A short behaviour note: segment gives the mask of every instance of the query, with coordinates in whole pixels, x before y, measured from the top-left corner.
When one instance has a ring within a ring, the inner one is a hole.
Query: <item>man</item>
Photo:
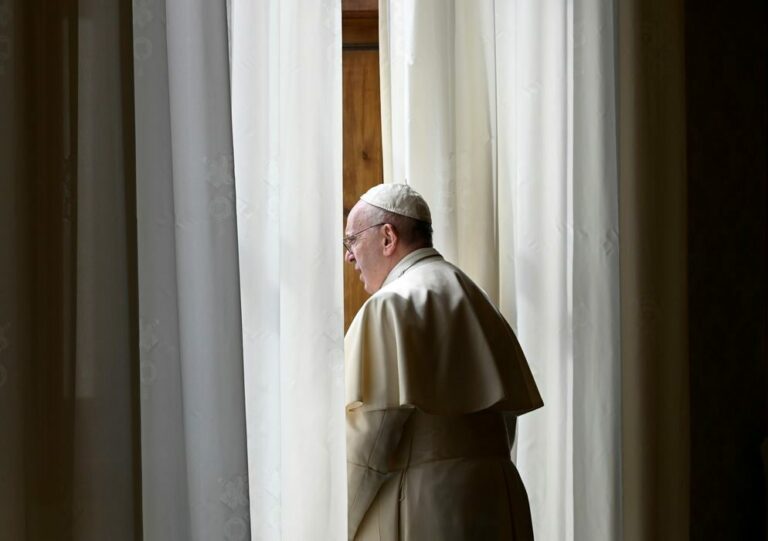
[[[347,426],[349,539],[424,541],[533,539],[527,495],[509,455],[516,416],[543,405],[523,354],[511,328],[479,287],[432,248],[431,212],[423,198],[405,184],[381,184],[365,193],[349,214],[344,241],[346,261],[355,265],[367,292],[372,294],[353,320],[345,338],[345,357],[347,376]]]

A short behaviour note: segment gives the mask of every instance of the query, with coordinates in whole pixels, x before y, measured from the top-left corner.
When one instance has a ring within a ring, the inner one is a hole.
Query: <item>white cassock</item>
[[[357,540],[388,540],[423,541],[532,539],[530,512],[526,491],[509,455],[516,416],[544,405],[522,351],[510,326],[479,287],[431,247],[408,253],[391,272],[380,289],[367,300],[353,320],[344,340],[347,389],[347,435],[349,538]]]

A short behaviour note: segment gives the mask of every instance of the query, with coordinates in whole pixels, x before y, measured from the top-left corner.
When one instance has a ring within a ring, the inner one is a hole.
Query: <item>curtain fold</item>
[[[687,233],[688,226],[685,122],[683,1],[632,1],[619,3],[620,70],[618,79],[620,152],[622,250],[621,261],[623,396],[623,496],[624,518],[623,538],[629,541],[652,539],[689,539],[690,530],[690,499],[689,372],[687,285],[688,262]]]
[[[516,460],[530,496],[535,534],[542,539],[615,539],[621,536],[621,432],[618,211],[613,2],[596,0],[528,2],[413,2],[381,1],[382,113],[386,182],[407,182],[424,195],[433,207],[436,247],[465,270],[489,293],[515,328],[543,396],[545,408],[520,418],[516,446]]]
[[[134,45],[141,374],[141,425],[144,538],[162,540],[247,539],[250,534],[248,496],[237,228],[231,128],[227,10],[225,1],[135,0],[134,5]]]
[[[342,155],[341,12],[339,0],[306,3],[297,0],[232,1],[231,26],[233,120],[243,326],[252,539],[315,540],[345,539],[346,535],[346,476],[344,419],[342,250],[339,242],[342,229]]]
[[[76,192],[76,297],[72,299],[76,313],[74,378],[73,387],[75,398],[74,420],[73,479],[76,505],[74,509],[74,539],[133,538],[140,536],[141,510],[138,381],[138,339],[136,271],[135,191],[130,42],[130,13],[127,2],[105,2],[97,0],[78,0],[77,42],[70,38],[77,51],[77,91]]]
[[[130,11],[126,2],[27,2],[6,0],[0,4],[0,115],[1,231],[0,282],[0,427],[0,539],[135,539],[141,536],[138,436],[136,290],[133,222],[135,218],[132,135],[130,48]]]

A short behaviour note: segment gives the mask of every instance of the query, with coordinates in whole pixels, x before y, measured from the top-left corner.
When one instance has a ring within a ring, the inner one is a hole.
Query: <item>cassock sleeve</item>
[[[405,425],[414,409],[410,407],[370,410],[364,407],[360,407],[346,411],[347,427],[348,513],[348,539],[353,540],[364,517],[381,487],[395,472],[393,460],[402,436]]]

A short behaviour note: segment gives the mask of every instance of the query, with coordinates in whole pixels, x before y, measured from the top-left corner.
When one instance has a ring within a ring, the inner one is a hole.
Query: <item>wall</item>
[[[759,446],[768,435],[768,396],[766,350],[766,148],[766,41],[765,4],[761,2],[722,3],[688,1],[685,10],[687,166],[688,178],[688,300],[689,304],[691,481],[690,539],[766,539],[766,494]]]

